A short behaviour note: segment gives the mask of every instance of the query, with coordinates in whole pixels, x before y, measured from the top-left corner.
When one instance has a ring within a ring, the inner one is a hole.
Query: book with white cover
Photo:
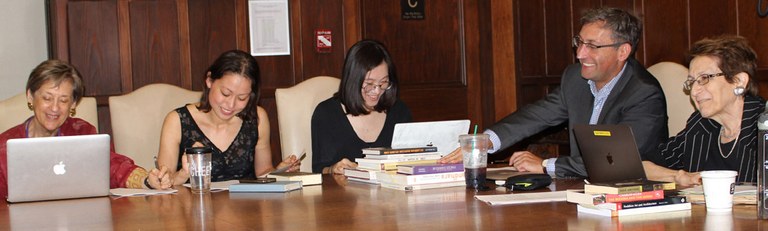
[[[318,185],[322,183],[322,178],[320,173],[296,172],[282,172],[278,173],[271,173],[266,177],[271,177],[276,179],[278,181],[302,181],[302,186],[314,185]]]
[[[681,203],[677,204],[672,204],[646,207],[634,208],[630,209],[614,210],[605,208],[601,208],[587,205],[577,204],[577,212],[582,213],[592,214],[596,215],[609,217],[637,215],[646,214],[667,212],[689,210],[691,209],[691,203]]]
[[[444,188],[451,187],[458,187],[460,186],[465,187],[466,185],[465,181],[451,181],[453,182],[433,183],[428,184],[406,185],[398,184],[384,183],[380,183],[380,186],[383,188],[395,189],[405,191],[410,191],[428,189]]]
[[[410,175],[400,174],[389,172],[377,172],[377,178],[380,183],[394,184],[405,185],[412,185],[425,184],[436,183],[453,182],[460,181],[464,182],[465,180],[464,172],[453,172],[432,174],[416,175]]]

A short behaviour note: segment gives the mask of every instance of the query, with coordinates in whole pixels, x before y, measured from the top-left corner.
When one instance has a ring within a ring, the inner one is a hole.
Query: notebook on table
[[[7,140],[8,192],[7,202],[20,202],[104,196],[109,194],[110,166],[110,136],[105,134],[92,135],[13,139]]]
[[[627,125],[617,124],[619,125],[574,125],[572,130],[583,160],[588,176],[589,183],[603,183],[607,184],[622,183],[630,184],[647,182],[640,155],[631,128]]]
[[[470,126],[470,120],[449,120],[447,121],[417,122],[405,123],[399,123],[395,125],[392,142],[392,148],[428,147],[433,146],[437,147],[437,151],[445,155],[460,147],[459,146],[458,137],[462,134],[467,134]]]

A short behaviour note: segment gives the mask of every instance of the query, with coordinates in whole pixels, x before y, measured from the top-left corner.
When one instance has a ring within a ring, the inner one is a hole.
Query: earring
[[[71,110],[70,108],[70,117],[74,117],[76,114],[76,108],[72,108]]]
[[[745,91],[745,88],[743,87],[735,87],[733,91],[736,96],[739,96],[744,95]]]
[[[33,108],[33,104],[29,102],[28,101],[27,105],[30,111],[31,110],[32,112]]]

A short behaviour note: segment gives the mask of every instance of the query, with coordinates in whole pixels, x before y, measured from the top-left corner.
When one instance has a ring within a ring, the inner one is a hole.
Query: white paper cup
[[[733,196],[735,188],[735,180],[737,175],[737,171],[721,170],[717,170],[713,171],[702,171],[701,173],[707,211],[718,212],[732,211],[733,201]]]

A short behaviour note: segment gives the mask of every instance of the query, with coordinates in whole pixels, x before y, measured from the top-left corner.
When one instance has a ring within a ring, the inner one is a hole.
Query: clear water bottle
[[[766,111],[760,114],[758,121],[758,150],[757,157],[758,161],[757,178],[758,188],[757,199],[758,219],[768,219],[768,201],[765,200],[768,199],[768,178],[766,174],[768,174],[768,102],[766,104]]]

